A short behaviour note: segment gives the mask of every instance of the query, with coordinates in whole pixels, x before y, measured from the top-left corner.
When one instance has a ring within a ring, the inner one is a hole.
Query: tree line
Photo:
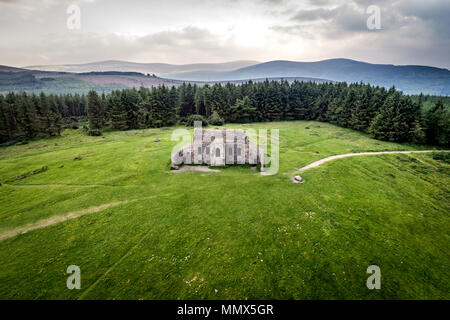
[[[12,93],[0,96],[0,142],[38,137],[59,135],[62,129],[61,118],[87,116],[89,123],[86,131],[91,135],[101,135],[104,129],[123,130],[169,126],[182,123],[191,123],[193,118],[215,125],[226,123],[241,123],[292,120],[314,120],[333,123],[339,126],[369,133],[375,138],[388,141],[422,143],[449,146],[450,116],[441,98],[425,111],[423,104],[426,97],[422,95],[412,98],[393,88],[387,89],[360,83],[349,84],[343,83],[329,83],[273,81],[255,82],[250,81],[240,84],[219,84],[198,86],[190,83],[171,88],[164,86],[145,88],[116,90],[107,95],[91,91],[86,95],[32,95]]]
[[[11,92],[5,95],[0,95],[0,143],[11,141],[30,140],[34,138],[56,136],[60,135],[63,128],[63,118],[85,116],[87,105],[87,97],[78,95],[46,95],[42,93],[39,95],[23,93],[15,93]]]

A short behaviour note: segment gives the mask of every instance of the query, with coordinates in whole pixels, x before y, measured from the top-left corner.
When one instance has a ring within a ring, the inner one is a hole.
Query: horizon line
[[[254,62],[254,64],[248,66],[268,63],[273,62],[286,62],[309,63],[321,62],[333,60],[347,60],[362,63],[377,65],[407,66],[414,66],[429,67],[447,70],[450,70],[449,68],[430,65],[422,64],[405,64],[383,63],[377,63],[354,59],[339,57],[334,58],[329,58],[317,60],[313,60],[307,61],[303,60],[299,60],[277,59],[265,61],[260,61],[248,59],[243,59],[233,60],[222,62],[205,62],[183,63],[153,62],[139,62],[128,60],[121,60],[113,59],[99,60],[87,62],[73,63],[45,64],[37,64],[22,66],[4,65],[2,66],[27,69],[25,68],[38,67],[67,66],[74,66],[90,64],[95,64],[108,62],[131,63],[144,65],[149,64],[157,64],[177,66],[196,65],[200,65],[223,64],[241,62]]]

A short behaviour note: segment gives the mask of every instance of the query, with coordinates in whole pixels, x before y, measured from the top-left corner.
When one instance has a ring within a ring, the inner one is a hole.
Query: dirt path
[[[193,166],[185,165],[176,170],[171,170],[171,172],[178,173],[176,172],[191,171],[210,172],[220,172],[220,170],[215,169],[211,169],[207,166]]]
[[[13,237],[19,234],[23,234],[33,230],[42,228],[59,223],[79,217],[88,214],[102,211],[108,208],[119,205],[132,203],[136,201],[140,201],[162,197],[167,197],[175,195],[175,193],[168,193],[163,195],[154,195],[140,198],[136,199],[132,199],[123,201],[118,201],[91,207],[86,209],[81,210],[68,213],[62,216],[56,216],[44,219],[39,220],[33,223],[22,226],[16,228],[3,230],[0,234],[0,241]]]
[[[69,213],[63,216],[57,216],[45,219],[40,220],[34,223],[12,229],[7,230],[0,233],[0,241],[16,236],[16,235],[25,233],[29,231],[41,228],[72,219],[79,217],[86,214],[97,212],[104,210],[110,207],[119,205],[127,203],[127,201],[119,201],[92,207],[78,211]]]
[[[450,152],[449,150],[422,150],[420,151],[391,151],[373,152],[351,153],[344,154],[331,156],[314,162],[306,166],[299,169],[298,170],[299,172],[303,172],[310,169],[318,166],[324,163],[332,160],[341,158],[358,156],[367,155],[393,154],[399,154],[420,153],[441,152]]]
[[[135,185],[131,184],[123,185],[115,185],[95,184],[35,184],[25,183],[21,184],[17,183],[10,184],[6,183],[3,183],[4,186],[15,187],[68,187],[82,187],[80,188],[87,187],[121,187],[119,188],[128,187],[145,187],[145,185]]]

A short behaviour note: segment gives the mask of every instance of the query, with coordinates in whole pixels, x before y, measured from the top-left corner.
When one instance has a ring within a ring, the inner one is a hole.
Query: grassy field
[[[303,173],[305,183],[293,184],[290,179],[297,169],[326,156],[351,152],[430,149],[374,140],[361,133],[318,122],[280,122],[229,126],[237,128],[280,128],[280,170],[275,176],[263,176],[247,167],[228,167],[218,173],[188,172],[170,172],[170,152],[177,142],[170,141],[171,128],[105,133],[103,137],[87,137],[79,131],[65,130],[62,137],[37,141],[24,145],[0,148],[0,234],[50,218],[86,210],[82,216],[0,241],[0,299],[353,299],[449,299],[450,181],[450,165],[433,159],[431,154],[364,156],[331,161]],[[81,290],[66,289],[66,267],[77,264],[81,269]],[[382,277],[381,290],[368,290],[366,268],[373,264],[380,266]],[[49,169],[32,175],[27,174],[44,166]],[[156,135],[162,141],[154,143]]]

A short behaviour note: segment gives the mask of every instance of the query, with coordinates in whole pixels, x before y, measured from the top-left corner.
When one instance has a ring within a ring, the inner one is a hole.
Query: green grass
[[[170,140],[171,128],[104,133],[104,137],[85,137],[80,131],[66,130],[62,137],[32,142],[26,145],[0,148],[0,233],[47,218],[119,201],[129,202],[0,241],[0,299],[323,299],[450,299],[449,258],[450,165],[427,154],[364,156],[334,160],[303,173],[305,184],[293,184],[289,179],[297,169],[326,156],[350,152],[425,149],[430,148],[376,141],[361,133],[318,122],[280,122],[229,126],[236,128],[280,128],[280,170],[275,176],[263,176],[247,167],[228,167],[219,173],[188,172],[172,173],[169,166],[171,149],[178,143]],[[65,269],[72,263],[81,267],[81,290],[67,290]],[[381,290],[368,290],[366,268],[373,264],[380,266],[382,275]],[[48,170],[32,175],[26,174],[47,165]],[[161,142],[153,142],[156,135]]]

